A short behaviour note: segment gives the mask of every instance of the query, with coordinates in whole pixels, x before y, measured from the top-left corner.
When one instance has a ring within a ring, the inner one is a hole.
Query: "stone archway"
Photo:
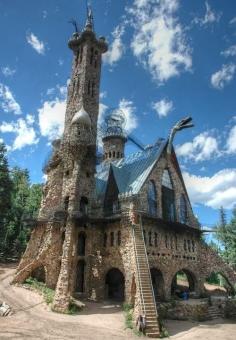
[[[159,301],[164,301],[165,299],[165,293],[164,280],[163,275],[161,271],[154,267],[150,269],[152,281],[154,294],[155,296],[156,302]]]
[[[171,285],[171,295],[174,296],[179,296],[182,294],[180,293],[186,292],[191,293],[196,292],[197,288],[197,280],[195,276],[190,270],[184,268],[175,273],[175,274],[172,280]]]
[[[42,265],[38,267],[33,270],[30,276],[33,278],[37,279],[37,281],[44,283],[46,282],[46,273],[45,269],[43,265]]]
[[[106,298],[113,300],[120,301],[124,301],[125,293],[125,279],[123,274],[120,270],[116,268],[112,268],[107,272],[105,280],[106,288]]]

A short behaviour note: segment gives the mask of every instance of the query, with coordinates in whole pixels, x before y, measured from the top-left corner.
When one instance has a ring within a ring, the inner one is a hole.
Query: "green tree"
[[[4,144],[0,142],[0,252],[4,251],[5,245],[5,239],[6,229],[8,221],[9,213],[11,205],[11,198],[12,182],[10,178],[8,163],[6,155],[7,150]]]

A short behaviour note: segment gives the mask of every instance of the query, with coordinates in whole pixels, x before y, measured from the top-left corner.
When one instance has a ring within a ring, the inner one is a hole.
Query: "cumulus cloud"
[[[109,47],[108,51],[103,55],[103,61],[111,66],[112,66],[118,62],[121,58],[124,52],[125,48],[124,43],[123,45],[122,37],[124,33],[125,29],[124,30],[124,25],[118,25],[114,30],[112,33],[113,41]]]
[[[12,68],[8,67],[10,66],[4,66],[6,67],[2,67],[1,70],[4,76],[7,77],[13,76],[16,72],[16,70]]]
[[[206,9],[204,17],[201,18],[197,17],[193,19],[193,23],[195,24],[199,24],[202,27],[207,26],[211,24],[219,22],[221,17],[222,13],[218,13],[212,9],[207,1],[206,0],[205,5]]]
[[[18,104],[8,86],[3,85],[5,84],[0,83],[0,97],[1,101],[0,106],[3,110],[4,112],[9,113],[11,112],[17,115],[22,113],[20,105]]]
[[[236,65],[232,63],[228,64],[224,64],[220,70],[215,73],[211,76],[211,83],[214,88],[218,89],[222,89],[228,84],[232,81],[233,78],[236,71]]]
[[[64,126],[64,122],[66,107],[66,100],[57,98],[55,100],[49,101],[45,101],[42,106],[42,107],[38,109],[38,114],[40,131],[42,136],[46,137],[51,141],[61,136],[63,132]]]
[[[226,57],[231,57],[236,56],[236,45],[233,45],[231,46],[227,49],[226,50],[221,52],[221,56],[222,55]]]
[[[218,209],[222,206],[227,209],[231,209],[235,206],[236,202],[236,169],[224,169],[209,177],[204,177],[193,175],[187,172],[183,172],[184,179],[192,204],[203,204],[214,209]]]
[[[15,136],[12,146],[8,148],[12,151],[19,150],[20,150],[24,147],[30,145],[37,144],[39,140],[37,137],[34,127],[32,126],[34,122],[34,119],[32,115],[28,115],[27,114],[26,119],[19,118],[16,122],[6,123],[8,122],[3,122],[0,126],[0,132],[5,133],[13,133]]]
[[[227,150],[226,152],[230,154],[232,154],[236,153],[236,125],[233,127],[232,127],[229,133],[229,134],[226,144]]]
[[[125,126],[125,130],[129,133],[135,129],[138,125],[137,115],[136,117],[135,112],[136,109],[133,102],[124,98],[120,100],[119,105],[119,109],[124,113],[126,121]]]
[[[230,20],[229,24],[236,24],[236,17],[234,17]]]
[[[206,131],[206,132],[201,133],[195,137],[194,138],[192,142],[188,142],[181,145],[177,145],[176,150],[177,155],[181,157],[184,157],[185,160],[193,160],[196,162],[207,160],[211,159],[213,156],[216,157],[220,155],[220,153],[217,139],[213,136],[211,136],[210,132]]]
[[[160,1],[152,0],[147,1],[143,0],[136,0],[133,5],[127,9],[132,24],[134,28],[134,32],[131,47],[134,54],[142,64],[151,74],[156,81],[160,84],[162,84],[172,77],[177,76],[182,72],[191,70],[192,64],[191,50],[187,43],[184,29],[181,25],[176,15],[179,5],[179,0],[164,0]]]
[[[37,36],[33,33],[32,32],[28,34],[27,33],[26,39],[27,41],[38,54],[44,55],[45,53],[45,46],[43,42],[44,41],[40,41]]]
[[[160,118],[165,117],[173,110],[173,102],[168,100],[164,98],[164,99],[161,100],[154,103],[152,103],[152,107],[156,112]]]

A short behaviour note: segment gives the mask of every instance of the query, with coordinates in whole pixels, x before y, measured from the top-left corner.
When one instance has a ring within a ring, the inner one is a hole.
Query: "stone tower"
[[[124,154],[125,144],[127,140],[124,130],[125,117],[122,111],[118,109],[115,109],[110,112],[105,119],[105,124],[106,126],[102,141],[103,141],[103,159],[106,163],[114,161],[124,158]]]
[[[46,274],[48,286],[56,286],[55,298],[52,306],[54,310],[62,312],[67,310],[69,303],[69,298],[74,289],[76,276],[76,254],[77,242],[76,229],[85,224],[84,219],[89,213],[94,196],[95,188],[97,123],[99,108],[99,95],[102,54],[107,51],[107,44],[104,37],[97,38],[93,28],[93,17],[90,9],[83,32],[74,33],[68,44],[74,55],[71,77],[68,92],[64,131],[62,138],[53,142],[53,154],[46,167],[47,179],[36,228],[33,232],[27,249],[21,261],[15,278],[15,282],[23,282],[30,272],[40,264],[49,266]],[[39,246],[39,230],[41,230],[43,239]],[[38,243],[34,251],[35,243]]]

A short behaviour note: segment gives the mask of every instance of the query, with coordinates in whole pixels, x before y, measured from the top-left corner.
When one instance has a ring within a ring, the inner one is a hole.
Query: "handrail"
[[[156,302],[152,281],[150,269],[149,262],[146,249],[146,245],[143,233],[142,218],[140,214],[139,216],[141,232],[144,244],[144,249],[147,262],[148,270],[150,281],[152,293],[154,303],[155,307],[156,317],[157,319],[158,317]]]
[[[139,264],[137,251],[136,244],[135,233],[134,231],[135,225],[132,225],[132,229],[133,241],[134,245],[135,253],[136,256],[135,256],[137,268],[138,274],[139,290],[140,290],[141,300],[142,310],[143,314],[146,314],[146,310],[144,300],[143,294],[141,281],[140,274],[140,269]]]

